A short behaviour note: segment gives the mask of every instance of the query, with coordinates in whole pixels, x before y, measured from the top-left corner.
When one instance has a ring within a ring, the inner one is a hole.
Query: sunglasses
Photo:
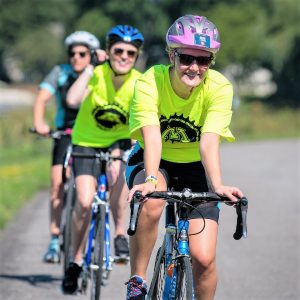
[[[134,58],[136,56],[137,52],[138,51],[130,50],[126,50],[119,48],[115,48],[114,50],[114,54],[118,56],[120,56],[124,53],[122,52],[127,52],[127,56],[131,58]]]
[[[77,53],[81,58],[83,58],[89,53],[87,51],[83,52],[79,52],[71,51],[69,53],[69,57],[73,58]]]
[[[213,56],[212,55],[207,57],[208,56],[194,56],[186,54],[181,54],[176,51],[175,50],[175,55],[178,56],[180,64],[187,66],[191,65],[195,60],[198,66],[199,65],[206,66],[210,65],[213,60]]]

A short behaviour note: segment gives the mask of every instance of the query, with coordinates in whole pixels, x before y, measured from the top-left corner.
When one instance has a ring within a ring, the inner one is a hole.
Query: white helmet
[[[92,34],[86,31],[76,31],[68,36],[67,38],[66,36],[65,42],[64,42],[67,47],[69,47],[75,44],[82,44],[88,46],[91,50],[100,48],[100,43],[98,39]]]

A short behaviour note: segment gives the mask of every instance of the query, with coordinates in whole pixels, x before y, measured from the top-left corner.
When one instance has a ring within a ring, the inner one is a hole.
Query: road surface
[[[248,223],[249,235],[247,239],[236,241],[231,237],[235,226],[235,211],[230,207],[222,205],[218,246],[218,258],[219,282],[215,300],[293,300],[300,299],[299,288],[299,208],[300,194],[299,190],[300,182],[300,141],[290,140],[251,143],[222,144],[223,175],[227,184],[235,184],[242,189],[250,201],[249,208]],[[58,265],[49,265],[42,263],[41,259],[49,239],[47,228],[48,218],[48,192],[39,192],[31,202],[27,204],[1,234],[0,241],[0,299],[6,300],[29,299],[55,300],[66,299],[88,299],[88,295],[66,296],[62,294],[60,288],[62,273],[62,267]],[[129,266],[115,266],[108,285],[103,289],[103,300],[114,300],[125,299],[125,289],[124,282],[128,279],[129,271]],[[149,272],[153,269],[150,265]]]

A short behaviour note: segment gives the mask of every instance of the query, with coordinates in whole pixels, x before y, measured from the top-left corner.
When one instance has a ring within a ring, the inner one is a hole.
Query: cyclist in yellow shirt
[[[94,68],[93,65],[89,65],[70,89],[67,96],[68,103],[75,107],[81,103],[79,112],[73,129],[72,138],[73,150],[78,153],[90,154],[99,151],[111,151],[112,155],[119,156],[131,147],[131,143],[129,131],[129,105],[133,96],[135,80],[141,75],[134,67],[144,41],[143,36],[138,29],[128,25],[118,25],[109,31],[106,38],[106,51],[98,51],[99,60],[106,62]],[[96,179],[100,171],[95,160],[75,157],[73,166],[76,180],[77,199],[73,215],[72,239],[74,254],[74,258],[65,274],[62,285],[64,292],[71,294],[77,290],[77,280],[81,272],[82,256],[85,241],[84,237],[88,226],[91,205],[96,187]],[[114,161],[108,166],[107,173],[110,190],[110,204],[115,225],[115,256],[125,258],[129,256],[128,242],[125,236],[125,217],[127,206],[128,189],[124,181],[123,173],[125,168],[120,161]]]
[[[244,194],[236,187],[225,185],[222,180],[219,147],[221,138],[232,142],[234,138],[229,129],[232,113],[231,109],[233,92],[231,83],[220,73],[210,68],[213,64],[220,46],[218,30],[213,23],[203,16],[185,15],[174,22],[166,34],[167,49],[171,65],[157,65],[152,67],[137,80],[130,115],[130,134],[137,142],[128,159],[126,170],[126,180],[130,189],[129,200],[138,189],[143,195],[158,190],[166,190],[168,186],[178,190],[188,188],[196,192],[204,192],[210,189],[220,195],[225,196],[235,201]],[[205,230],[200,234],[189,236],[191,255],[193,259],[193,268],[195,291],[195,299],[213,299],[217,282],[216,259],[216,249],[218,226],[219,206],[199,207],[189,212],[190,224],[189,231],[195,233],[204,224],[198,210],[205,217]],[[136,233],[130,240],[131,277],[127,284],[127,300],[144,299],[147,292],[146,271],[157,236],[158,225],[165,201],[146,201],[142,208]]]

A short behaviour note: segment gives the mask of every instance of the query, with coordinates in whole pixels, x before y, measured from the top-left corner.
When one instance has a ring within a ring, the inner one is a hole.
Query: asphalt
[[[299,231],[300,171],[300,140],[284,140],[253,143],[244,143],[226,144],[222,145],[223,176],[226,184],[233,184],[239,186],[249,199],[248,227],[249,238],[236,241],[232,238],[235,225],[235,212],[231,207],[224,205],[221,210],[217,260],[219,275],[219,281],[215,300],[300,300],[299,285]],[[0,299],[10,300],[49,299],[88,299],[89,295],[66,296],[62,294],[60,288],[62,273],[62,265],[50,265],[42,263],[42,256],[46,248],[49,237],[47,226],[48,222],[48,191],[42,191],[37,194],[17,215],[0,235]],[[105,300],[125,299],[125,282],[129,275],[129,266],[121,266],[115,265],[107,286],[103,288],[103,294],[101,298]],[[150,278],[153,265],[153,257],[148,271]]]

